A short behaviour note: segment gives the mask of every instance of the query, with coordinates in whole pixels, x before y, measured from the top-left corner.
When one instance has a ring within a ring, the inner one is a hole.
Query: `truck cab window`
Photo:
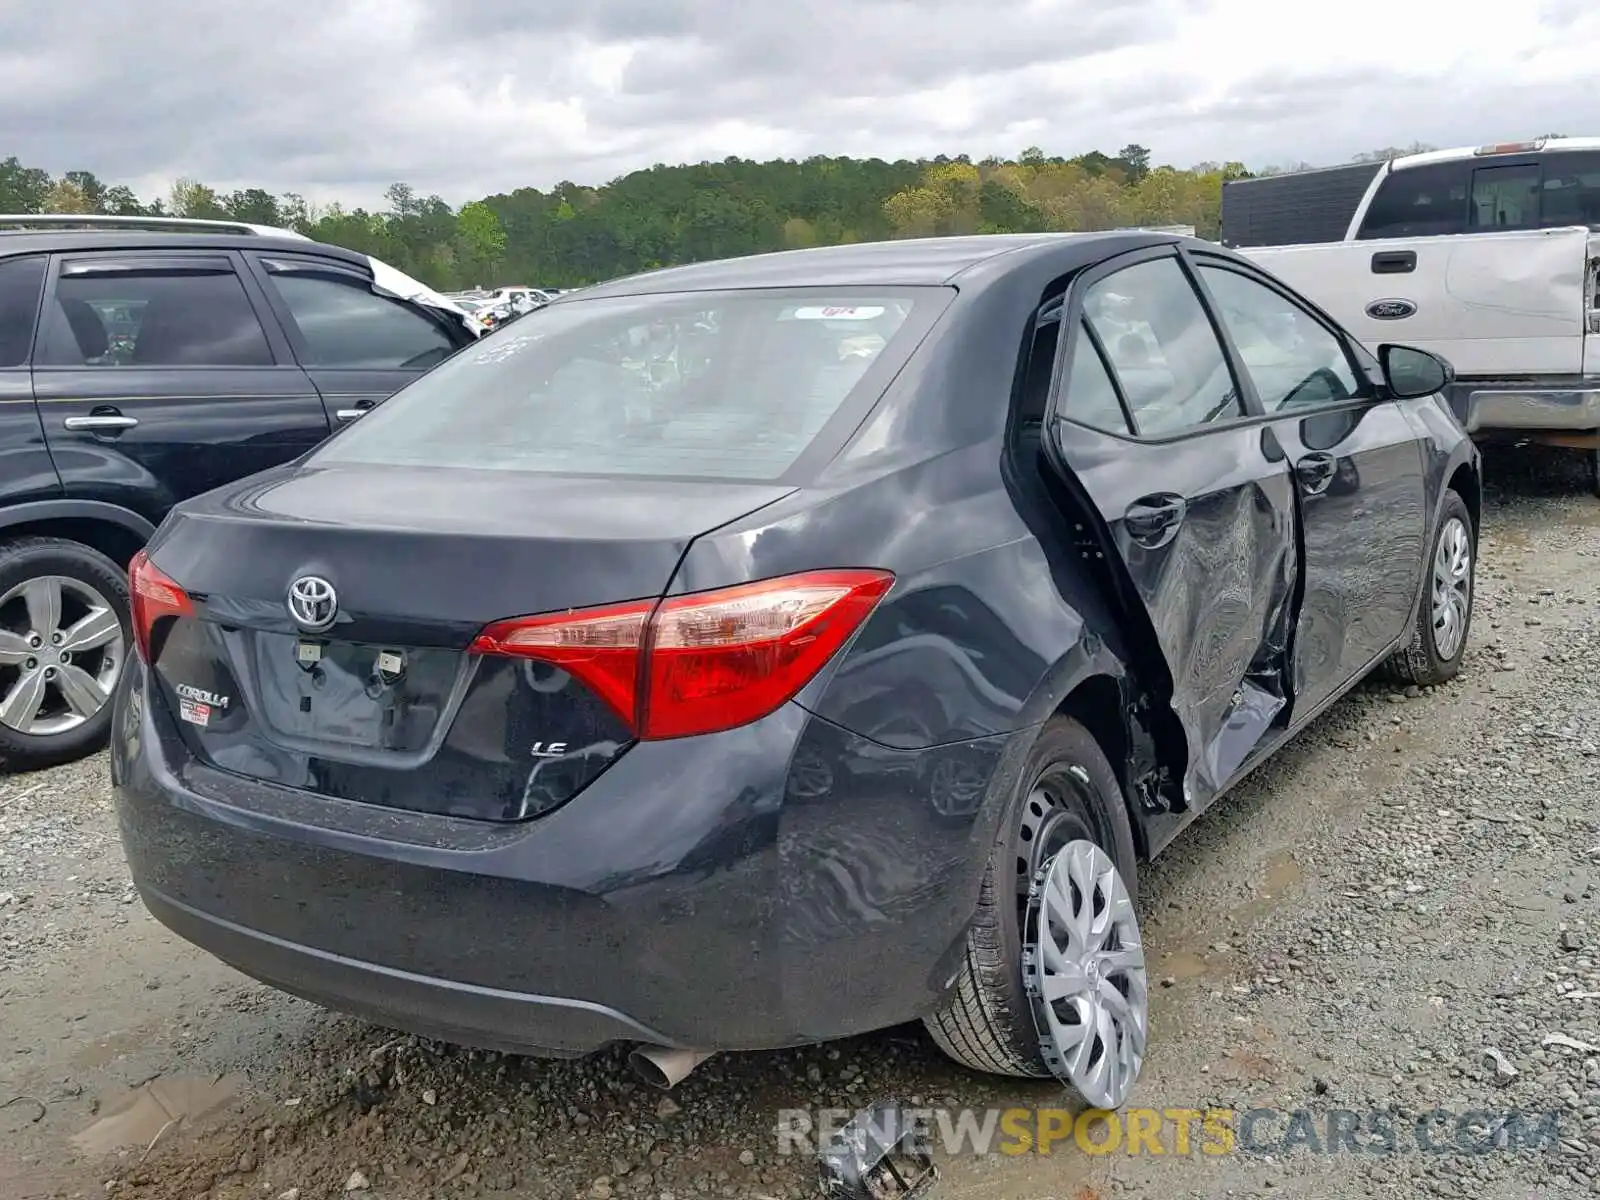
[[[1539,228],[1541,221],[1542,170],[1537,162],[1513,165],[1478,168],[1473,174],[1470,222],[1472,229],[1524,229]]]
[[[1468,226],[1468,198],[1473,163],[1466,161],[1431,164],[1392,171],[1383,180],[1367,211],[1357,236],[1361,239],[1432,236],[1464,233]]]
[[[1542,182],[1540,224],[1546,228],[1581,225],[1600,226],[1600,154],[1589,152],[1564,152],[1545,155],[1542,160],[1543,176]]]

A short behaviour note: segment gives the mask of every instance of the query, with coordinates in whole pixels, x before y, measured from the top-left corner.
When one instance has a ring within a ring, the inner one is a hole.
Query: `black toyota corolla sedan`
[[[1146,971],[1136,912],[1137,866],[1375,667],[1423,685],[1456,675],[1471,621],[1480,494],[1478,454],[1440,397],[1452,374],[1439,358],[1395,345],[1367,352],[1316,307],[1233,253],[1194,239],[1128,232],[905,241],[794,252],[666,270],[586,289],[464,350],[298,462],[178,505],[130,570],[137,649],[117,704],[113,764],[122,834],[141,897],[161,922],[241,970],[284,990],[398,1028],[489,1048],[560,1057],[633,1042],[640,1069],[668,1085],[708,1052],[819,1042],[920,1018],[953,1057],[985,1072],[1061,1078],[1102,1108],[1125,1102],[1147,1048]]]

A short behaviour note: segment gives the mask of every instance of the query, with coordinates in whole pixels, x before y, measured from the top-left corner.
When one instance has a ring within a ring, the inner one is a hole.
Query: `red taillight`
[[[150,655],[150,638],[155,622],[164,617],[195,615],[193,605],[187,593],[174,581],[153,565],[145,551],[140,550],[131,561],[129,571],[130,607],[135,644],[141,658],[148,662]]]
[[[472,645],[474,652],[532,658],[568,670],[606,700],[641,739],[676,738],[731,728],[765,717],[799,692],[855,631],[894,581],[888,572],[855,569],[816,571],[690,595],[501,621],[485,628]]]

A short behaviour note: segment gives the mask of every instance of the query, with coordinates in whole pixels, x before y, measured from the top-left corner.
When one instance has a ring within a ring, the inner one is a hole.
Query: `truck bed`
[[[1459,377],[1502,380],[1538,376],[1578,377],[1600,373],[1600,335],[1588,332],[1591,259],[1600,256],[1600,237],[1581,227],[1450,236],[1370,240],[1240,249],[1242,253],[1313,300],[1369,347],[1395,341],[1435,352],[1451,362]]]

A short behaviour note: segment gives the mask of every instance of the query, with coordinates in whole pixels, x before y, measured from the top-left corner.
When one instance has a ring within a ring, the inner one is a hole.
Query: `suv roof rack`
[[[0,214],[0,229],[10,226],[77,227],[91,228],[102,227],[134,229],[145,228],[243,233],[248,235],[278,237],[310,241],[305,235],[294,230],[239,221],[162,216],[92,214],[23,214]]]

